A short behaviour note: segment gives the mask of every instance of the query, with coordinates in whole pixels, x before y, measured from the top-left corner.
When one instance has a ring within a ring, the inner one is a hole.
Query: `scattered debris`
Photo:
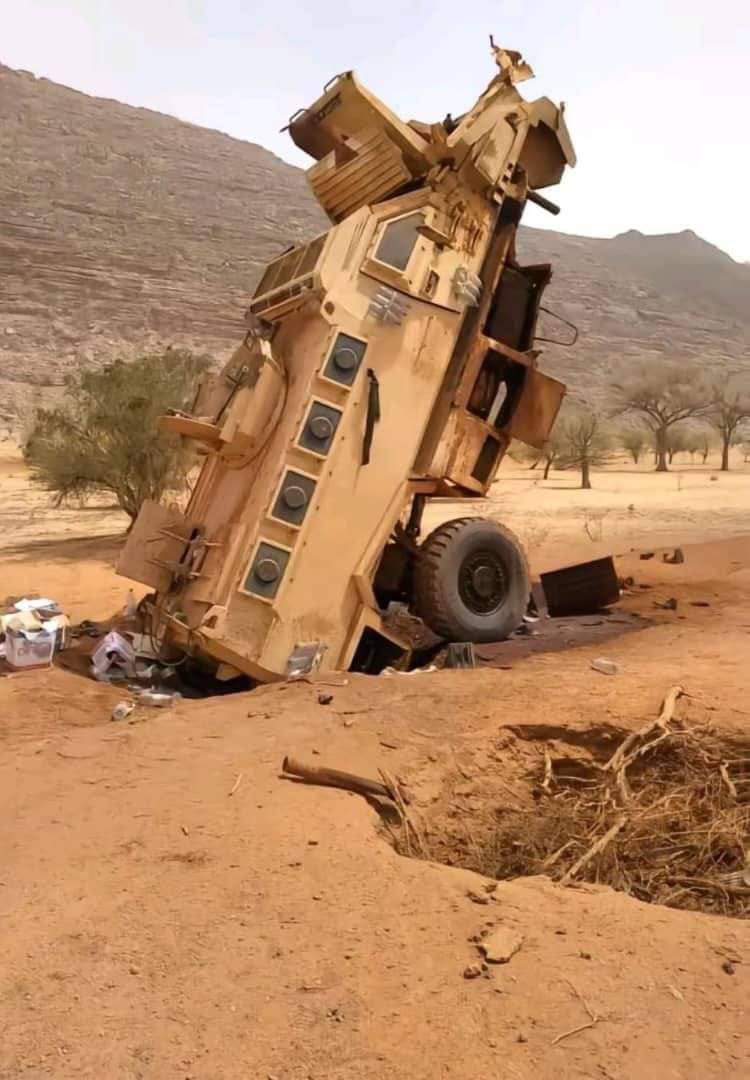
[[[136,672],[135,662],[136,654],[132,644],[122,635],[115,630],[108,632],[94,651],[91,657],[92,671],[95,678],[100,681],[109,681],[117,679],[135,678]]]
[[[333,695],[330,693],[319,693],[317,699],[318,703],[323,706],[330,705],[333,701]]]
[[[549,615],[554,618],[567,616],[595,614],[616,602],[620,595],[619,582],[612,556],[603,558],[545,573],[540,576]]]
[[[7,602],[7,606],[0,609],[0,652],[11,669],[18,670],[47,667],[52,663],[55,653],[67,647],[70,639],[70,626],[68,617],[62,612],[57,602],[49,598],[25,597]]]
[[[711,606],[710,602],[701,600],[690,601],[691,606],[703,608],[707,608]]]
[[[439,669],[436,664],[432,664],[423,668],[416,668],[409,670],[399,670],[391,666],[383,669],[380,673],[381,676],[406,675],[414,675],[422,673],[432,673],[438,671]]]
[[[639,555],[640,560],[645,561],[653,559],[655,556],[655,552],[644,552]]]
[[[654,601],[654,607],[658,609],[676,611],[678,607],[678,599],[671,597],[662,601]]]
[[[138,690],[136,693],[138,704],[147,705],[162,708],[171,706],[181,699],[181,694],[177,691]]]
[[[681,564],[685,562],[685,558],[683,550],[680,548],[675,548],[673,554],[664,553],[662,557],[664,563],[675,565],[676,564]]]
[[[735,967],[733,963],[729,960],[725,960],[722,964],[722,970],[728,975],[735,975]]]
[[[121,701],[113,708],[111,716],[113,721],[121,721],[126,719],[133,711],[135,707],[135,702]]]
[[[489,963],[498,964],[508,963],[511,959],[522,947],[524,940],[522,935],[512,930],[500,927],[495,930],[480,943],[479,948]]]
[[[479,963],[474,963],[466,967],[463,972],[463,978],[468,980],[480,977],[483,973],[483,969]]]
[[[453,642],[448,645],[443,663],[443,667],[448,669],[457,668],[476,668],[476,658],[473,644],[469,642]]]
[[[593,670],[606,675],[616,675],[619,671],[619,666],[615,661],[605,658],[599,658],[592,660],[590,665]]]

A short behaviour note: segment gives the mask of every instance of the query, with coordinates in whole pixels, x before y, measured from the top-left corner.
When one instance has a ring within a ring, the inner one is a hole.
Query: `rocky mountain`
[[[239,338],[246,301],[261,266],[282,249],[325,228],[325,219],[309,193],[304,174],[258,146],[151,111],[91,97],[34,75],[0,66],[0,426],[16,426],[29,405],[55,397],[65,373],[82,364],[93,364],[172,342],[223,356]],[[543,230],[524,229],[519,251],[524,262],[552,261],[557,269],[545,303],[580,328],[580,342],[572,349],[548,347],[546,366],[576,386],[595,386],[636,360],[671,356],[750,366],[750,270],[692,233],[651,237],[632,231],[610,239],[592,239]],[[566,337],[569,331],[545,318],[545,337]]]
[[[551,261],[556,269],[544,304],[577,325],[581,336],[573,349],[550,348],[545,366],[568,381],[573,390],[601,386],[613,377],[625,374],[629,365],[644,362],[660,363],[666,358],[715,365],[733,370],[750,369],[750,269],[690,231],[663,235],[644,235],[634,229],[610,239],[593,239],[553,232],[526,229],[522,241],[523,259]],[[563,338],[566,330],[548,319],[544,326],[545,336]]]

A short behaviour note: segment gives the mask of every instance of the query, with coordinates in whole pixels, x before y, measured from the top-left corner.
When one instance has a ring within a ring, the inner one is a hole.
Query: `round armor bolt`
[[[291,484],[283,490],[283,500],[290,509],[296,510],[305,506],[307,502],[307,497],[303,488],[297,485]]]
[[[255,576],[261,581],[266,584],[270,584],[277,580],[281,571],[279,564],[274,559],[268,558],[264,558],[259,561],[255,568]]]
[[[357,356],[353,349],[346,347],[342,347],[336,351],[333,357],[334,363],[336,367],[343,371],[348,372],[354,369],[357,363]]]
[[[333,433],[333,425],[328,417],[322,416],[316,416],[310,421],[309,428],[313,436],[318,440],[323,441],[330,438]]]

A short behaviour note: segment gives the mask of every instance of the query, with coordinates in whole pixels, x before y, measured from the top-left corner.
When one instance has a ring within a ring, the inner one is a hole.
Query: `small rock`
[[[331,704],[333,700],[333,695],[329,693],[318,693],[318,703],[323,706]]]
[[[316,839],[309,839],[307,842],[309,847],[310,846],[317,846],[320,842]]]
[[[684,553],[681,548],[676,548],[672,554],[664,553],[663,556],[663,561],[668,564],[681,564],[685,562],[685,558]]]
[[[485,905],[489,903],[489,896],[485,893],[479,893],[473,890],[469,890],[467,893],[467,897],[475,904]]]
[[[731,975],[735,975],[735,967],[733,963],[729,960],[725,960],[722,964],[722,969],[726,974]]]
[[[468,980],[477,978],[482,975],[482,968],[480,964],[471,964],[464,969],[463,974],[463,978]]]
[[[598,658],[591,661],[590,665],[593,670],[606,675],[614,675],[618,673],[620,667],[613,660],[605,658]]]
[[[140,972],[140,968],[134,964],[131,964],[129,968],[129,973],[133,975],[138,975]]]
[[[350,719],[345,719],[342,725],[346,728],[350,728],[354,725],[354,721]]]
[[[555,930],[555,934],[563,936],[567,934],[567,930],[563,928],[562,928]]]
[[[645,552],[640,554],[639,558],[643,561],[649,560],[654,558],[655,552]]]
[[[659,609],[676,611],[678,607],[678,602],[676,598],[672,597],[662,601],[654,601],[654,606]]]
[[[483,940],[479,947],[489,963],[507,963],[522,947],[524,939],[522,935],[512,930],[500,927]]]
[[[711,606],[710,602],[701,600],[699,601],[691,601],[691,606],[705,608],[707,608]]]
[[[498,881],[488,881],[484,886],[486,892],[490,894],[495,893],[498,887],[499,883]]]
[[[580,951],[579,954],[580,958],[584,959],[585,960],[590,960],[592,959],[592,955],[588,952],[584,951]]]
[[[312,899],[315,901],[319,901],[323,899],[322,894],[317,893],[312,895]]]
[[[517,1036],[517,1042],[520,1043],[526,1043],[528,1042],[528,1038],[525,1034],[521,1033],[520,1032]]]

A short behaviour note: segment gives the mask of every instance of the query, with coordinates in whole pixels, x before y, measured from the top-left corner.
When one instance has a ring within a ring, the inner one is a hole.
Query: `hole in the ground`
[[[750,916],[750,739],[728,739],[705,725],[676,721],[653,723],[634,733],[606,725],[580,732],[559,727],[506,730],[479,769],[450,783],[419,824],[417,844],[412,836],[409,852],[501,880],[542,874],[562,883],[589,882],[607,885],[645,902],[738,917]],[[395,846],[407,854],[404,828]]]

